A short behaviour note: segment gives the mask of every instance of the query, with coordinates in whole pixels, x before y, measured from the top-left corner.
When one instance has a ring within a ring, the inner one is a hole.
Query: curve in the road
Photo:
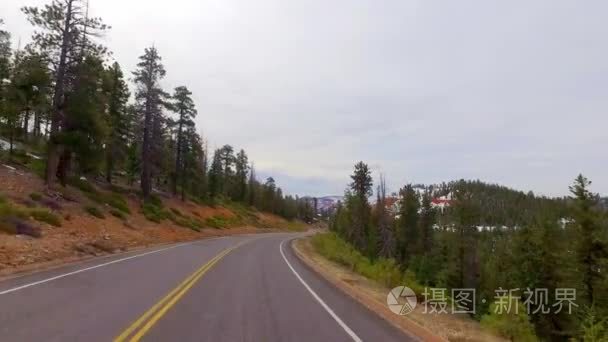
[[[282,233],[231,237],[198,241],[129,254],[88,261],[0,282],[0,334],[2,341],[64,341],[69,340],[108,341],[120,336],[119,340],[190,341],[325,341],[338,342],[367,341],[405,341],[412,340],[310,270],[298,259],[285,241],[302,235]]]

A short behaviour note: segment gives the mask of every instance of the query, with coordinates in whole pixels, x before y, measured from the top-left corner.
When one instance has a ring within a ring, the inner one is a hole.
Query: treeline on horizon
[[[146,48],[133,72],[132,94],[125,75],[118,62],[110,63],[110,51],[96,39],[110,28],[99,18],[87,16],[86,2],[82,0],[54,0],[42,7],[23,7],[22,11],[35,30],[30,43],[22,50],[12,51],[9,32],[2,30],[3,22],[0,18],[0,131],[10,141],[9,158],[24,157],[24,153],[13,149],[15,140],[37,148],[44,155],[45,165],[38,168],[49,188],[57,181],[64,186],[80,175],[103,176],[108,183],[116,182],[116,175],[131,186],[138,181],[145,202],[153,195],[153,187],[187,198],[212,204],[225,199],[241,202],[282,216],[288,219],[299,218],[311,221],[313,214],[310,203],[297,197],[285,196],[270,176],[263,183],[257,180],[253,166],[244,150],[235,151],[232,146],[226,145],[214,151],[212,159],[208,151],[208,144],[198,132],[194,121],[198,112],[189,89],[182,85],[175,87],[171,94],[162,88],[160,83],[167,73],[156,47]]]
[[[514,341],[542,340],[563,341],[570,339],[585,341],[607,340],[608,336],[608,275],[608,213],[599,196],[589,191],[590,181],[580,174],[569,188],[571,195],[566,198],[548,198],[478,181],[456,181],[437,186],[423,187],[407,184],[400,189],[398,194],[400,205],[396,215],[391,215],[387,202],[385,179],[381,176],[376,191],[377,202],[370,205],[369,198],[373,192],[373,182],[368,164],[361,162],[355,165],[350,184],[345,193],[344,202],[340,204],[330,222],[330,229],[373,263],[380,265],[388,271],[393,263],[403,274],[401,281],[411,281],[410,286],[448,289],[472,288],[476,290],[476,312],[474,317],[493,330]],[[520,299],[511,298],[523,307],[525,289],[549,289],[548,307],[557,303],[553,292],[558,288],[576,288],[576,307],[572,314],[551,312],[544,314],[539,312],[528,315],[520,310],[520,315],[497,315],[492,305],[499,289],[520,289]],[[448,194],[452,196],[452,204],[440,212],[432,206],[432,198]],[[395,281],[391,286],[404,285]]]

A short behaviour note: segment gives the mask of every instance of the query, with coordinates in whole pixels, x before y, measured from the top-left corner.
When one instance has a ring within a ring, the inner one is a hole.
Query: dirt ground
[[[15,235],[0,231],[0,276],[7,275],[92,256],[96,256],[150,246],[191,240],[217,236],[274,231],[283,225],[287,225],[287,221],[275,215],[264,213],[257,213],[256,228],[246,222],[238,227],[220,229],[205,228],[198,232],[191,229],[178,226],[167,219],[159,224],[147,220],[141,212],[139,199],[134,195],[128,195],[127,200],[131,213],[125,221],[107,214],[108,208],[101,208],[106,211],[105,219],[96,218],[85,212],[82,207],[93,203],[79,191],[68,187],[69,201],[52,191],[47,191],[39,177],[23,169],[11,169],[0,163],[0,194],[16,205],[31,205],[30,194],[36,192],[51,200],[62,208],[51,210],[62,217],[61,228],[40,222],[33,221],[42,230],[42,238],[35,238],[24,235]],[[213,216],[231,218],[237,215],[229,209],[224,207],[213,207],[201,206],[191,202],[183,202],[177,199],[163,199],[164,207],[177,209],[184,214],[204,220]]]
[[[326,259],[315,251],[309,238],[302,238],[295,241],[293,245],[297,255],[311,268],[329,281],[335,286],[379,315],[396,327],[404,331],[417,336],[425,341],[461,341],[482,342],[505,341],[481,330],[479,323],[463,315],[445,314],[434,314],[424,313],[423,305],[419,305],[410,313],[404,316],[396,315],[388,309],[386,302],[389,289],[345,268],[338,264]]]

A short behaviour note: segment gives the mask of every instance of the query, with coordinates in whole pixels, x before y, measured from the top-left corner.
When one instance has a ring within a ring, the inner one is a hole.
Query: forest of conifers
[[[330,229],[374,263],[398,266],[411,286],[452,289],[471,288],[476,290],[476,308],[475,317],[501,334],[514,340],[566,340],[570,338],[587,341],[608,339],[607,319],[608,315],[608,278],[605,271],[608,266],[608,214],[598,195],[590,191],[590,181],[580,174],[569,188],[571,196],[563,198],[547,198],[477,181],[457,181],[442,185],[425,187],[406,185],[399,192],[400,206],[395,216],[385,204],[387,199],[384,179],[380,179],[376,194],[377,202],[372,205],[368,200],[374,186],[369,167],[362,162],[355,165],[352,182],[346,193],[345,200],[330,224]],[[518,302],[512,305],[523,305],[518,315],[498,315],[492,304],[499,295],[510,295],[500,290],[520,289],[508,299]],[[571,314],[554,310],[557,301],[555,289],[576,289],[576,301]],[[528,316],[525,309],[534,302],[526,303],[526,289],[547,289],[548,297],[545,303],[549,312],[532,309]],[[453,198],[451,205],[440,212],[431,205],[432,199],[450,193]]]
[[[99,39],[109,27],[100,18],[88,17],[86,2],[79,0],[54,1],[42,7],[25,7],[21,10],[35,29],[30,42],[23,49],[12,50],[10,33],[3,30],[0,18],[0,132],[9,142],[9,158],[18,158],[21,152],[14,149],[15,141],[40,151],[46,164],[38,168],[48,187],[57,182],[63,185],[80,176],[103,178],[111,184],[117,177],[132,186],[139,184],[144,201],[150,198],[154,189],[171,192],[175,195],[207,203],[226,199],[241,202],[289,218],[312,219],[311,203],[291,196],[285,196],[270,176],[263,183],[257,180],[253,166],[244,150],[236,151],[229,144],[217,149],[211,159],[207,143],[194,123],[198,112],[189,89],[181,84],[170,92],[162,88],[161,83],[166,74],[159,51],[153,46],[144,50],[135,69],[125,73],[117,61],[112,61],[110,50]],[[132,85],[128,83],[126,74],[132,74]]]

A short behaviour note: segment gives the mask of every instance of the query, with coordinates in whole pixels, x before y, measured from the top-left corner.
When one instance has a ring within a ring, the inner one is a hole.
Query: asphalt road
[[[292,251],[288,241],[298,234],[264,234],[217,238],[108,257],[0,282],[0,341],[7,341],[148,341],[346,341],[407,341],[412,340],[322,279],[302,264]]]

